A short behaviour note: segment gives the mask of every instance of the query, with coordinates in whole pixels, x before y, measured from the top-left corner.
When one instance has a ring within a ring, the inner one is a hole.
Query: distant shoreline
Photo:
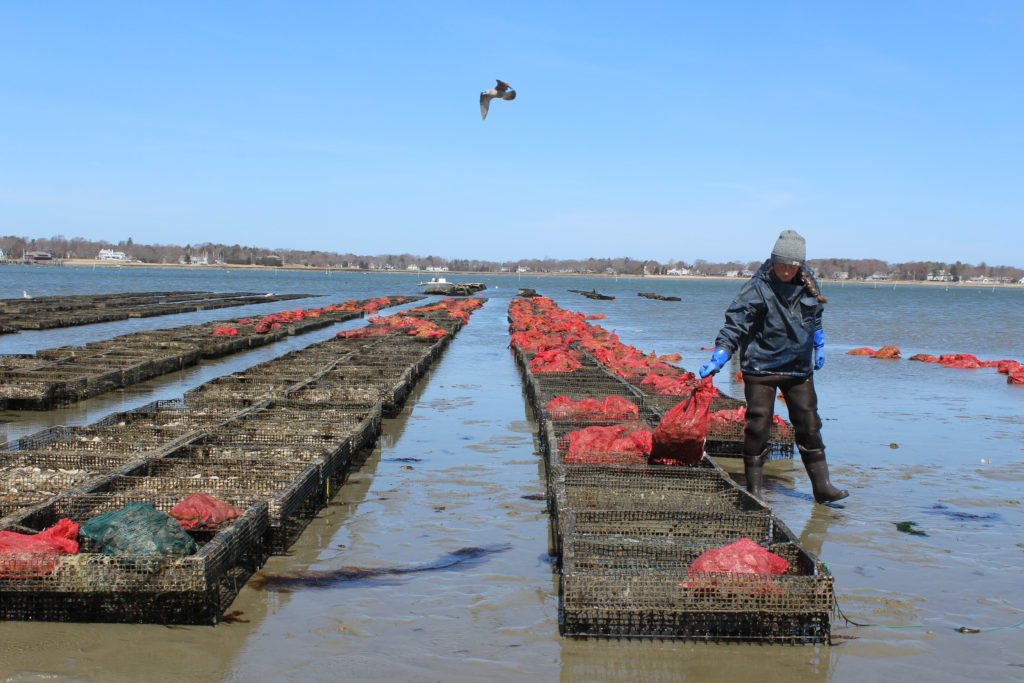
[[[429,278],[439,275],[435,272],[339,268],[330,268],[296,265],[271,266],[238,264],[187,265],[176,263],[151,263],[88,259],[62,259],[60,265],[79,267],[85,266],[110,268],[124,267],[178,268],[187,270],[204,269],[226,269],[347,272],[375,274],[401,274]],[[749,278],[706,275],[646,275],[594,273],[585,274],[577,273],[499,273],[483,271],[447,271],[442,276],[506,276],[524,275],[531,277],[577,277],[600,278],[626,278],[640,280],[674,281],[687,280],[744,282]],[[991,283],[891,280],[840,280],[828,278],[818,278],[820,283],[829,285],[884,286],[974,287],[987,288],[1024,288],[1020,283]],[[58,265],[52,262],[33,265]]]

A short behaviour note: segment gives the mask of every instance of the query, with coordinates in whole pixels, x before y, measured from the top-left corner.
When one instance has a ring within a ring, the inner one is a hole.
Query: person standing
[[[820,503],[834,502],[848,497],[848,490],[835,488],[830,482],[813,379],[813,372],[822,368],[825,362],[822,311],[827,300],[820,292],[812,270],[805,263],[805,239],[795,231],[785,230],[780,233],[769,258],[742,288],[725,313],[725,323],[717,336],[711,360],[698,368],[701,378],[717,373],[734,353],[739,352],[746,404],[743,455],[748,492],[762,500],[762,469],[768,456],[768,442],[777,392],[781,391],[788,408],[798,450],[810,479],[815,500]]]

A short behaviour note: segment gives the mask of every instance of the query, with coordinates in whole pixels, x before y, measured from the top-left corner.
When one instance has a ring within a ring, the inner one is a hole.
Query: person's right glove
[[[722,349],[716,348],[713,352],[710,361],[700,366],[698,371],[701,378],[717,373],[725,364],[729,358],[729,354]]]

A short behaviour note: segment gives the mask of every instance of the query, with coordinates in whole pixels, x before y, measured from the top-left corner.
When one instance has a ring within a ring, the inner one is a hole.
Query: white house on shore
[[[954,280],[952,276],[946,269],[941,269],[939,270],[934,270],[926,275],[926,281],[950,282]]]
[[[129,259],[124,251],[115,251],[111,249],[101,249],[96,257],[99,260],[109,260],[126,261]]]

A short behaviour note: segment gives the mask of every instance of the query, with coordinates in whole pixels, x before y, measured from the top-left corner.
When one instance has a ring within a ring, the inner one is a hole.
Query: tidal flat
[[[662,681],[749,678],[759,680],[1010,680],[1024,677],[1021,639],[1024,616],[1024,386],[1012,386],[993,370],[956,370],[903,360],[890,361],[844,355],[851,348],[895,344],[909,354],[972,353],[985,360],[1024,359],[1024,290],[1010,289],[902,287],[825,283],[827,363],[815,377],[832,480],[852,494],[836,506],[816,505],[799,459],[773,461],[766,469],[766,496],[774,511],[833,572],[839,610],[832,628],[834,644],[809,646],[566,639],[559,637],[557,578],[550,555],[542,467],[535,440],[536,426],[508,347],[506,308],[520,287],[531,287],[568,309],[608,317],[595,321],[644,351],[680,354],[687,369],[704,362],[740,281],[557,278],[477,275],[466,279],[488,283],[487,299],[395,417],[386,421],[377,445],[285,556],[272,557],[229,607],[232,618],[214,627],[0,622],[0,681],[236,681],[269,680],[464,681]],[[420,275],[237,270],[40,268],[0,267],[0,296],[167,290],[302,292],[315,296],[287,304],[291,308],[390,294],[415,294]],[[355,321],[95,397],[56,412],[2,412],[0,430],[5,441],[54,424],[80,424],[160,398],[175,398],[202,382],[327,338]],[[0,353],[22,353],[147,329],[277,311],[281,303],[0,336]],[[742,398],[732,363],[716,379],[723,392]],[[722,457],[720,464],[742,481],[740,461]],[[595,289],[616,299],[594,300],[569,291]],[[681,298],[678,302],[637,297],[647,291]]]

